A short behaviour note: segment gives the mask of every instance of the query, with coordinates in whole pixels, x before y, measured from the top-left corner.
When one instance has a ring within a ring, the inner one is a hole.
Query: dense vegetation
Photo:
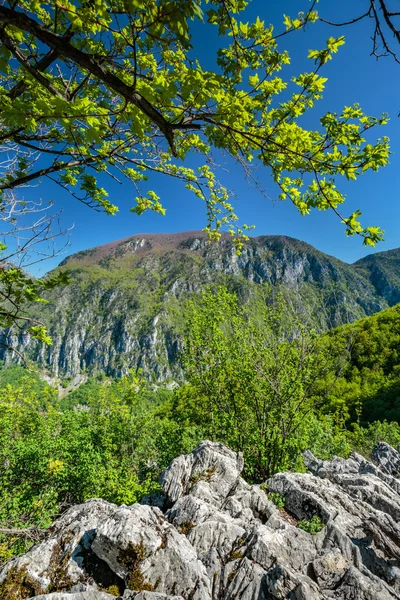
[[[348,338],[350,342],[350,359],[342,376],[335,385],[333,398],[342,398],[343,413],[346,418],[356,416],[364,424],[379,419],[387,419],[391,421],[400,421],[400,304],[370,317],[356,322],[352,326],[347,325],[331,332],[331,342],[334,346],[338,339]]]
[[[196,301],[187,302],[187,335],[182,361],[188,383],[176,389],[149,389],[136,373],[115,381],[103,377],[93,378],[61,399],[53,387],[41,380],[37,374],[17,366],[0,369],[0,529],[44,527],[69,505],[96,496],[118,503],[134,504],[146,493],[157,492],[159,472],[178,454],[190,451],[201,439],[210,438],[224,442],[245,455],[245,476],[252,481],[263,481],[274,472],[284,469],[304,470],[300,452],[308,447],[323,459],[335,454],[346,456],[354,449],[368,456],[374,444],[382,438],[394,445],[400,444],[400,369],[398,363],[400,348],[400,305],[324,335],[317,335],[307,324],[307,312],[296,315],[282,297],[266,297],[256,313],[248,313],[226,289],[204,291]],[[31,529],[26,535],[0,533],[0,562],[21,551],[40,533]]]
[[[181,411],[189,411],[187,422],[200,422],[213,439],[223,440],[234,449],[244,452],[246,460],[246,474],[251,479],[262,480],[280,470],[301,469],[301,451],[308,447],[325,459],[334,453],[346,454],[355,447],[367,455],[379,436],[397,442],[400,407],[400,371],[398,363],[400,348],[400,305],[350,325],[341,327],[327,334],[317,334],[313,328],[312,314],[304,307],[294,306],[279,294],[275,297],[268,296],[256,313],[248,313],[245,307],[240,307],[235,296],[221,289],[217,293],[203,292],[200,301],[189,303],[186,348],[184,359],[186,375],[191,384]],[[385,426],[385,420],[392,421],[391,425]]]
[[[29,373],[24,375],[21,366],[1,371],[1,380],[9,379],[8,370],[15,376],[15,383],[0,386],[0,462],[1,466],[0,515],[1,527],[47,526],[66,507],[94,496],[118,503],[133,504],[151,489],[155,489],[159,471],[179,453],[189,451],[201,439],[200,430],[193,426],[182,428],[180,423],[166,416],[160,405],[165,402],[169,392],[162,391],[158,395],[143,391],[139,380],[134,375],[118,381],[90,382],[75,394],[76,403],[70,401],[60,401],[52,388],[40,384],[37,377]],[[7,559],[16,551],[24,548],[25,540],[18,535],[0,539],[0,560]]]

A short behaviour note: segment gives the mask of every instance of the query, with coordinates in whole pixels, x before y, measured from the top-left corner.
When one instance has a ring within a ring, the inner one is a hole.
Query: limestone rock
[[[138,594],[132,591],[126,590],[123,595],[122,600],[185,600],[180,596],[171,596],[163,594],[157,592],[143,591]]]
[[[329,461],[321,461],[308,452],[305,461],[311,473],[279,473],[266,482],[265,486],[249,485],[240,476],[243,458],[221,444],[205,441],[190,454],[176,458],[162,475],[163,496],[158,508],[150,503],[119,507],[100,500],[92,500],[69,510],[51,527],[47,538],[23,556],[9,562],[0,572],[0,597],[5,600],[28,597],[43,600],[169,600],[381,600],[400,599],[400,483],[399,475],[400,456],[395,449],[381,442],[373,451],[373,463],[354,453],[348,460],[336,457]],[[271,491],[284,497],[285,508],[278,509],[267,497]],[[310,533],[310,520],[315,517],[320,525]]]
[[[205,441],[201,443],[191,454],[179,457],[173,460],[171,464],[162,475],[161,482],[169,505],[173,504],[181,497],[189,493],[193,496],[203,499],[216,506],[220,506],[225,500],[238,481],[243,465],[243,456],[237,454],[222,444]]]
[[[107,593],[96,591],[84,591],[86,592],[69,593],[57,592],[44,595],[36,596],[34,600],[115,600],[115,596],[111,595]]]
[[[76,583],[91,581],[93,576],[100,577],[105,587],[118,583],[118,579],[115,574],[107,569],[107,565],[92,560],[91,545],[97,528],[102,519],[106,518],[115,510],[115,506],[102,500],[90,500],[83,504],[73,507],[50,527],[48,537],[41,543],[33,548],[26,554],[8,562],[0,572],[0,591],[7,587],[7,581],[19,578],[28,591],[32,590],[32,595],[52,591],[71,589]],[[12,596],[4,596],[8,600],[12,600]]]
[[[134,505],[130,507],[121,506],[106,520],[99,524],[92,547],[93,552],[101,559],[105,561],[116,574],[127,582],[128,587],[140,590],[140,586],[168,594],[177,594],[188,596],[194,600],[206,600],[211,597],[210,587],[206,572],[194,549],[185,536],[180,534],[165,518],[160,509],[148,506]]]
[[[396,477],[400,476],[400,460],[398,452],[393,448],[389,445],[383,442],[379,442],[374,448],[372,454],[372,459],[379,467],[383,472]]]

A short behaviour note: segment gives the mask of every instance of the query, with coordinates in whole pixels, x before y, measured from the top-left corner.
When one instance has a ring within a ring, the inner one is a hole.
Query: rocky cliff
[[[373,451],[373,463],[354,453],[349,459],[318,460],[309,452],[304,459],[310,473],[279,473],[262,485],[248,485],[241,477],[242,457],[219,443],[203,442],[191,454],[176,458],[162,475],[162,493],[132,506],[117,506],[95,499],[71,508],[51,526],[42,542],[26,554],[7,563],[0,572],[0,597],[4,600],[35,598],[39,600],[222,600],[387,600],[400,598],[400,454],[382,442]]]
[[[18,349],[43,366],[51,375],[62,378],[77,378],[101,371],[111,376],[121,376],[131,367],[141,368],[149,380],[157,382],[179,379],[181,375],[176,361],[183,326],[182,300],[190,294],[199,291],[207,285],[223,284],[238,292],[241,301],[248,302],[268,286],[283,288],[296,301],[311,308],[319,328],[323,329],[369,315],[397,302],[400,298],[400,252],[382,253],[350,265],[322,253],[304,242],[281,236],[265,236],[252,238],[244,247],[241,255],[237,256],[234,246],[229,236],[223,236],[221,243],[209,243],[203,232],[188,232],[180,234],[140,235],[72,255],[58,267],[71,273],[71,284],[50,294],[48,305],[42,308],[35,305],[33,315],[48,324],[54,345],[47,347],[32,343],[28,336],[21,335],[17,343]],[[17,358],[0,347],[1,358],[7,362]]]

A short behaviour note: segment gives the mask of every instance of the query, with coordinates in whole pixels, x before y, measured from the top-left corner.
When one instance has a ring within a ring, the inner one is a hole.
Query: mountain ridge
[[[84,257],[92,255],[101,257],[120,246],[129,243],[136,239],[143,240],[150,243],[147,247],[143,248],[144,251],[158,248],[165,249],[178,249],[179,245],[191,238],[200,238],[205,240],[209,239],[207,233],[202,230],[189,230],[185,231],[170,233],[148,233],[144,232],[138,233],[122,238],[75,252],[67,256],[53,270],[66,265],[73,259]],[[400,247],[372,253],[358,259],[352,262],[348,262],[332,254],[327,253],[321,250],[309,243],[294,237],[282,234],[261,234],[256,236],[251,236],[245,245],[254,241],[269,240],[281,241],[294,244],[299,244],[303,247],[325,256],[347,266],[362,266],[375,260],[382,260],[389,256],[400,262]],[[221,241],[232,241],[232,236],[227,232],[221,232]],[[209,241],[210,244],[218,244],[218,242]]]
[[[134,240],[145,240],[146,246],[140,249],[144,251],[154,249],[178,249],[187,240],[193,238],[208,240],[207,233],[202,230],[189,230],[187,231],[172,233],[140,233],[86,249],[76,252],[66,257],[56,268],[67,265],[71,259],[80,259],[88,256],[101,257],[117,248]],[[244,245],[257,241],[266,240],[298,244],[317,253],[322,254],[343,264],[348,265],[355,264],[370,256],[359,259],[353,263],[346,262],[333,255],[328,254],[321,251],[311,244],[290,236],[279,234],[274,234],[266,235],[252,236]],[[221,232],[221,241],[232,241],[232,236],[226,232]],[[218,244],[218,242],[209,241],[209,245]],[[379,254],[392,251],[389,250]]]

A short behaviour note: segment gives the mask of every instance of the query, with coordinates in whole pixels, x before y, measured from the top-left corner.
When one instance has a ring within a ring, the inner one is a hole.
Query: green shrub
[[[278,493],[274,492],[268,492],[268,499],[272,501],[278,509],[283,509],[285,506],[285,498]]]
[[[344,341],[333,348],[326,337],[316,334],[306,314],[298,315],[279,293],[273,298],[268,293],[254,316],[247,308],[239,306],[236,296],[221,287],[216,292],[210,289],[203,292],[198,299],[189,301],[187,305],[187,330],[183,355],[183,365],[193,398],[190,402],[194,419],[202,424],[211,439],[223,442],[235,450],[243,452],[245,460],[245,476],[252,481],[263,481],[279,471],[292,470],[305,470],[300,453],[309,446],[309,439],[316,438],[311,426],[321,429],[315,417],[322,402],[321,382],[328,376],[335,377],[345,361]],[[331,439],[331,446],[343,445],[344,441]]]
[[[379,442],[384,441],[392,446],[396,448],[400,445],[400,426],[398,422],[376,421],[365,427],[354,424],[354,430],[350,437],[352,448],[367,458],[370,458],[373,447]]]
[[[324,528],[324,524],[319,516],[315,515],[309,520],[302,520],[297,524],[298,528],[311,534],[311,535],[315,535],[320,532]]]

